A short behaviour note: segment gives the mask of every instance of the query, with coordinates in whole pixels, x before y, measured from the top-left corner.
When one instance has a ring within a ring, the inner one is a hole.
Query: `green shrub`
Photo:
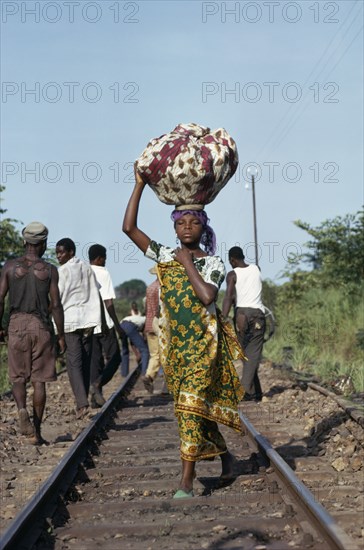
[[[0,393],[3,393],[10,389],[10,384],[8,376],[7,359],[7,346],[5,345],[0,345]]]
[[[306,288],[295,300],[290,299],[288,308],[287,301],[287,286],[277,287],[278,298],[275,313],[277,320],[277,327],[275,337],[265,345],[264,355],[276,362],[283,361],[283,348],[292,347],[291,365],[295,370],[308,371],[318,376],[324,381],[333,382],[339,377],[348,377],[355,391],[359,392],[363,391],[363,313],[361,288],[357,288],[356,293],[347,294],[342,292],[342,288]]]

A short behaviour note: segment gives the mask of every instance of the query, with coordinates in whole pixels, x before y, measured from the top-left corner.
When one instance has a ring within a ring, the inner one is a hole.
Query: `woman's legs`
[[[183,491],[186,493],[190,493],[193,489],[193,480],[195,476],[195,462],[182,459],[182,474],[180,483],[178,489]],[[236,460],[234,456],[226,449],[226,452],[220,455],[222,466],[222,470],[220,478],[220,481],[224,482],[229,481],[234,479],[234,465]]]
[[[220,480],[225,481],[227,481],[234,478],[234,465],[236,460],[234,456],[227,450],[225,453],[220,455],[221,460],[222,464],[222,470],[220,478]]]
[[[179,412],[177,415],[181,445],[182,473],[179,489],[187,493],[192,492],[195,469],[195,464],[197,460],[212,458],[220,455],[222,463],[222,470],[221,479],[226,480],[233,477],[234,456],[227,449],[225,441],[219,430],[216,422],[206,419],[199,415],[192,414],[187,412]]]
[[[193,488],[193,483],[195,468],[195,462],[182,459],[182,474],[180,483],[178,489],[183,491],[187,493],[191,492]]]

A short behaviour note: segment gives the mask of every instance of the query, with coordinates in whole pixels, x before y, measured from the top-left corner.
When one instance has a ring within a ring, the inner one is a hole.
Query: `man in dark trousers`
[[[265,328],[265,317],[264,308],[261,297],[262,291],[262,283],[261,274],[258,266],[245,263],[245,257],[241,248],[236,246],[229,249],[229,261],[233,269],[227,275],[227,288],[223,303],[222,312],[224,316],[228,315],[232,305],[235,304],[234,321],[238,338],[244,352],[246,359],[244,363],[242,382],[245,391],[244,400],[251,400],[260,401],[262,397],[262,391],[258,375],[258,370],[263,348]]]
[[[56,380],[55,362],[56,358],[55,340],[52,322],[50,318],[51,313],[57,328],[59,353],[63,354],[66,348],[64,330],[64,316],[58,286],[58,273],[56,268],[49,263],[41,259],[47,247],[48,230],[41,222],[32,222],[22,230],[25,247],[25,255],[5,262],[0,281],[0,339],[4,338],[5,332],[1,324],[4,312],[5,295],[9,292],[8,361],[9,377],[12,384],[12,391],[18,409],[20,433],[31,436],[31,443],[39,445],[45,442],[41,436],[41,425],[46,399],[45,383]],[[34,388],[33,403],[33,426],[30,420],[26,406],[26,383],[30,380]]]
[[[102,326],[94,331],[93,336],[93,340],[91,366],[91,385],[90,389],[91,397],[91,406],[94,408],[101,407],[105,402],[102,392],[102,387],[111,380],[118,368],[121,362],[121,354],[116,332],[122,340],[127,338],[120,326],[114,306],[115,293],[111,277],[106,267],[107,252],[105,247],[99,244],[94,244],[89,249],[88,253],[91,267],[94,272],[99,288],[101,299],[103,304],[102,315]],[[106,365],[104,360],[105,355]]]
[[[59,280],[58,284],[65,317],[65,335],[67,347],[66,365],[71,387],[76,401],[76,419],[80,420],[87,415],[89,406],[88,397],[90,382],[90,370],[92,350],[92,336],[95,328],[101,325],[101,305],[97,282],[91,267],[76,257],[76,246],[73,240],[67,237],[56,242],[56,255],[60,265],[58,270]]]

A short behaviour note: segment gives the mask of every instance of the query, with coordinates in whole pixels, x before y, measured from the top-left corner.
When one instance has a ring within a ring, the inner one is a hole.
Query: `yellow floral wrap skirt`
[[[182,265],[175,261],[158,264],[158,274],[161,285],[161,308],[159,340],[162,364],[169,392],[173,395],[181,443],[181,459],[195,461],[212,458],[227,451],[226,444],[218,429],[217,422],[241,432],[241,425],[237,408],[244,392],[232,361],[244,356],[231,325],[223,320],[221,315],[216,309],[215,303],[206,308],[197,297]]]

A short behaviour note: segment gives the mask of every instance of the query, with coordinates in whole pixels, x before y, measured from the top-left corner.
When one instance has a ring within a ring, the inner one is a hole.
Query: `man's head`
[[[232,267],[234,268],[246,262],[244,262],[245,257],[243,251],[240,247],[236,246],[235,246],[230,249],[228,253],[229,261]]]
[[[56,243],[56,254],[58,262],[62,265],[66,263],[75,256],[76,251],[76,247],[74,242],[69,238],[63,238]]]
[[[30,222],[26,227],[23,228],[22,233],[25,242],[31,244],[36,245],[42,242],[47,241],[48,234],[48,230],[46,226],[40,222]]]
[[[23,228],[22,233],[25,245],[29,247],[37,248],[37,252],[41,257],[45,251],[47,247],[48,230],[46,226],[40,222],[30,222],[26,227]]]
[[[90,247],[88,252],[89,260],[91,265],[96,265],[104,267],[106,262],[106,258],[107,256],[105,247],[99,244],[95,244],[91,246]]]

